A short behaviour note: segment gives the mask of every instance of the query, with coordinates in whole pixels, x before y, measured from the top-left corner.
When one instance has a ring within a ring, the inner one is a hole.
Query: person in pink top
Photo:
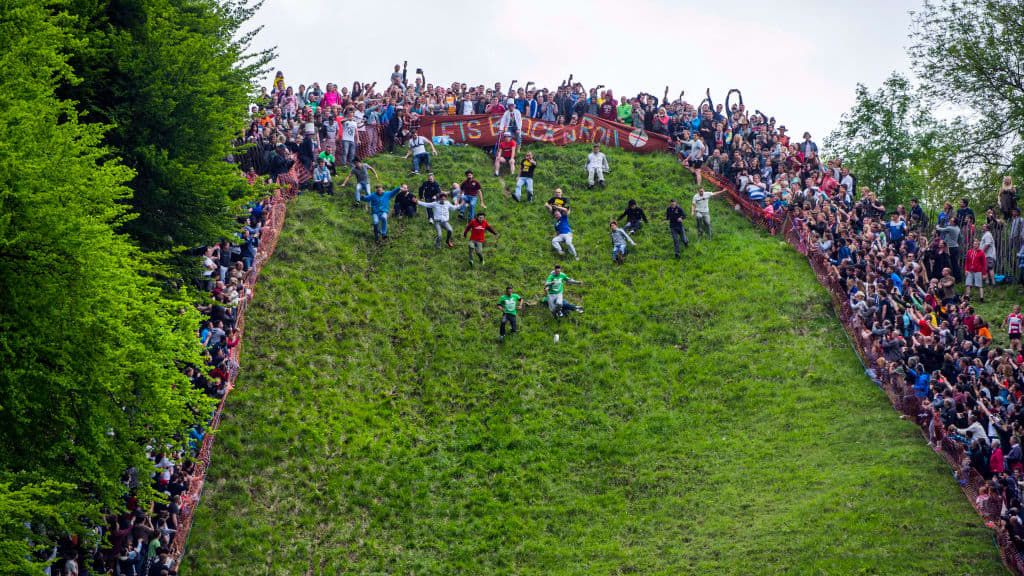
[[[340,105],[340,95],[337,90],[336,85],[332,84],[328,84],[326,92],[321,103],[321,106],[328,108],[332,106]]]

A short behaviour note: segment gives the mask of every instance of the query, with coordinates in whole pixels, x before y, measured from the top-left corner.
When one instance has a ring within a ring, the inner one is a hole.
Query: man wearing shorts
[[[985,253],[987,265],[986,275],[990,285],[995,285],[994,272],[997,255],[997,251],[994,236],[988,223],[983,225],[983,233],[980,240],[980,248]]]
[[[515,159],[517,147],[516,142],[512,137],[511,133],[505,131],[502,135],[498,144],[494,164],[494,174],[496,177],[500,175],[501,167],[507,164],[510,176],[515,167]]]
[[[522,299],[520,295],[514,293],[512,286],[507,286],[505,292],[499,299],[498,306],[502,311],[502,317],[500,321],[499,332],[499,341],[503,341],[506,333],[506,324],[510,324],[512,333],[518,333],[517,314],[518,310],[522,308]]]
[[[980,244],[979,240],[974,240],[971,248],[967,251],[964,264],[965,272],[965,295],[970,296],[972,286],[978,288],[980,301],[984,303],[983,277],[987,271],[987,263],[984,251],[980,249]]]
[[[1015,352],[1020,352],[1021,348],[1021,343],[1022,331],[1024,331],[1024,314],[1021,314],[1021,307],[1019,304],[1014,306],[1013,310],[1004,320],[1003,325],[1007,327],[1010,344],[1011,349]]]

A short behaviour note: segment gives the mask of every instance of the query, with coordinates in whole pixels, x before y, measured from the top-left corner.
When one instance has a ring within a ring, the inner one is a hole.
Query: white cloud
[[[661,95],[667,83],[673,96],[684,88],[690,101],[700,100],[708,86],[717,103],[729,88],[741,88],[746,102],[788,125],[792,132],[809,130],[820,142],[853,102],[855,82],[876,86],[893,70],[908,72],[905,50],[910,11],[920,4],[911,0],[844,2],[812,2],[785,0],[774,2],[681,2],[666,0],[516,0],[496,3],[460,0],[437,3],[387,1],[353,3],[322,0],[268,0],[254,21],[265,26],[256,46],[278,46],[277,67],[284,70],[288,83],[373,81],[385,83],[393,65],[408,58],[410,72],[423,66],[430,82],[448,84],[457,80],[474,84],[530,80],[553,88],[571,72],[586,85],[605,84],[620,95],[645,91]]]

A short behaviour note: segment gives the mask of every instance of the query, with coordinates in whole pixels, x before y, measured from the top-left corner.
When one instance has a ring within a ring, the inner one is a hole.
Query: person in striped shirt
[[[1012,311],[1003,322],[1003,326],[1007,327],[1010,344],[1011,349],[1015,352],[1020,352],[1021,348],[1021,344],[1022,332],[1024,332],[1024,314],[1021,313],[1021,307],[1019,304],[1014,306]]]

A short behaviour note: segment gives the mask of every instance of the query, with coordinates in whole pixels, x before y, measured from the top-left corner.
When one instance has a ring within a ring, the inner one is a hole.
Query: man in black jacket
[[[624,218],[627,222],[624,227],[627,233],[638,233],[642,228],[643,224],[648,222],[648,218],[642,208],[640,208],[635,199],[628,200],[627,208],[624,211],[618,218],[621,222]]]
[[[441,191],[439,184],[436,181],[433,173],[429,173],[427,179],[419,186],[418,195],[420,200],[426,202],[434,202]],[[433,208],[426,208],[429,223],[433,224]]]
[[[685,211],[678,204],[676,200],[672,199],[666,211],[666,218],[668,222],[673,241],[675,258],[680,258],[680,240],[684,246],[688,247],[688,241],[683,221],[685,218]]]
[[[269,174],[271,182],[276,182],[278,177],[282,174],[288,173],[294,161],[286,158],[286,147],[282,144],[277,146],[276,151],[272,156],[270,160]]]

